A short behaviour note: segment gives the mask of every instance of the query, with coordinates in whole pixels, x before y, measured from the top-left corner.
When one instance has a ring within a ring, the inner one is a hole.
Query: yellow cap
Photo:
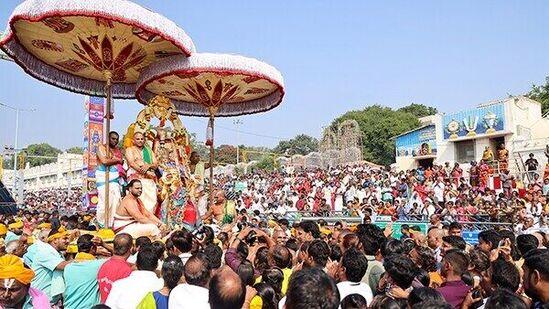
[[[7,225],[1,224],[0,225],[0,236],[2,236],[7,234],[7,230],[8,230],[6,226]]]
[[[9,230],[20,229],[22,229],[24,226],[22,221],[16,221],[16,222],[9,224],[8,227]]]
[[[332,231],[326,228],[321,228],[320,231],[322,234],[327,235],[331,235],[332,233]]]
[[[39,224],[37,227],[37,229],[50,229],[51,227],[51,223],[44,222],[44,223]]]
[[[78,253],[78,248],[76,244],[70,244],[67,246],[66,253]]]
[[[99,237],[104,241],[113,241],[115,234],[113,230],[111,229],[100,229],[99,231],[98,229],[97,236]]]
[[[31,236],[27,237],[27,244],[30,245],[34,243],[35,242],[35,238],[34,236]]]

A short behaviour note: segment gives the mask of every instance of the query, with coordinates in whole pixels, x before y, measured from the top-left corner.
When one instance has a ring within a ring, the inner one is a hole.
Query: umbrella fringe
[[[220,105],[215,117],[236,116],[263,112],[274,108],[281,103],[284,95],[284,81],[281,73],[274,67],[259,60],[238,55],[205,53],[196,53],[189,57],[179,55],[168,57],[148,66],[141,74],[137,82],[136,97],[141,103],[145,104],[156,95],[145,88],[149,83],[165,76],[178,73],[195,73],[210,72],[224,74],[240,74],[267,80],[277,86],[276,90],[266,96],[253,100],[236,103],[232,102]],[[182,115],[209,117],[208,106],[193,102],[171,99],[178,113]]]
[[[22,67],[25,72],[38,79],[49,84],[77,93],[88,95],[106,97],[104,90],[105,82],[81,77],[69,74],[63,71],[45,63],[31,54],[17,42],[14,40],[9,40],[3,47],[4,51]],[[135,84],[116,83],[112,85],[113,98],[120,99],[131,99],[135,97]]]
[[[258,113],[270,110],[278,106],[282,101],[284,94],[284,89],[278,89],[269,95],[259,99],[237,103],[230,103],[221,105],[216,113],[216,117],[225,117],[238,116]],[[170,100],[174,105],[178,114],[189,116],[210,117],[207,106],[198,103],[182,101],[170,99]],[[137,93],[138,102],[147,102],[157,95],[147,90],[143,90]]]
[[[122,0],[111,0],[107,1],[103,0],[70,1],[64,0],[26,0],[17,6],[10,17],[6,33],[14,31],[10,27],[12,20],[20,18],[34,20],[40,20],[48,16],[76,16],[78,15],[103,17],[117,21],[125,24],[132,25],[160,34],[165,38],[171,41],[189,55],[196,51],[194,44],[190,37],[170,19],[130,1]]]

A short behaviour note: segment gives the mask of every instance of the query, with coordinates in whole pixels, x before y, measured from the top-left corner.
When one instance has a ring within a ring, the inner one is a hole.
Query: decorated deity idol
[[[198,184],[190,174],[189,163],[190,148],[187,133],[180,120],[174,111],[172,103],[164,97],[158,96],[150,100],[147,105],[139,114],[136,121],[128,129],[128,135],[133,131],[144,131],[156,159],[156,182],[158,201],[157,207],[154,213],[171,228],[178,228],[183,227],[193,230],[199,223],[199,216],[195,206],[198,194],[197,190]],[[152,127],[150,122],[154,117],[160,121],[158,126]],[[130,144],[125,138],[125,148]],[[171,127],[166,126],[169,121]]]

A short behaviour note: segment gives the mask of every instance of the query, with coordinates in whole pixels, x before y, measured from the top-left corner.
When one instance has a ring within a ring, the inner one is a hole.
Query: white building
[[[57,157],[56,162],[34,167],[29,167],[28,163],[26,168],[18,171],[20,175],[19,179],[23,178],[23,186],[19,185],[19,193],[23,190],[28,191],[36,191],[51,188],[57,188],[82,187],[83,183],[82,171],[83,169],[83,156],[79,154],[60,153]],[[14,176],[13,170],[4,170],[2,181],[9,191],[13,192]]]
[[[549,120],[541,114],[541,103],[522,96],[518,96],[479,105],[475,108],[449,114],[437,114],[419,119],[423,126],[395,137],[396,153],[396,170],[403,170],[436,164],[442,165],[446,162],[464,164],[467,169],[470,161],[478,161],[482,158],[485,148],[489,147],[497,158],[497,147],[503,143],[509,152],[509,168],[512,172],[517,173],[522,171],[522,164],[527,158],[529,153],[533,153],[540,164],[542,170],[547,161],[544,151],[546,146],[549,142]]]

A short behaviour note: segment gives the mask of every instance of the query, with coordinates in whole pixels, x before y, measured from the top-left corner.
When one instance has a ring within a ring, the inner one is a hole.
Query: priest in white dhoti
[[[133,146],[126,148],[126,158],[128,166],[127,176],[129,181],[136,179],[140,180],[142,185],[142,193],[139,199],[143,202],[144,208],[154,214],[157,206],[157,179],[155,171],[157,168],[157,161],[153,152],[149,146],[145,142],[144,134],[140,132],[135,132],[133,138]]]
[[[135,238],[142,236],[146,236],[154,238],[159,238],[162,232],[166,231],[167,229],[166,225],[151,212],[145,209],[144,205],[140,198],[142,191],[142,184],[140,180],[134,179],[129,182],[128,187],[128,192],[121,202],[118,206],[114,215],[113,230],[116,233],[126,233]]]

